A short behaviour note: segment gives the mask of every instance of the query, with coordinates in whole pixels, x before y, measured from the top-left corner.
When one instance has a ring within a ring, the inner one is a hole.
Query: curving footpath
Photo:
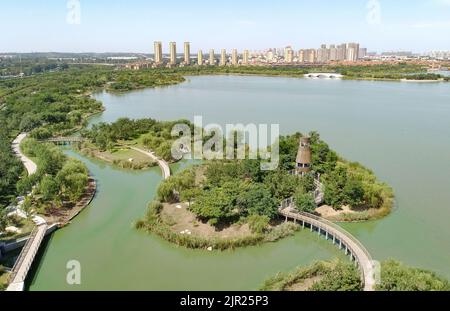
[[[21,160],[25,167],[28,173],[28,175],[32,175],[36,173],[37,169],[37,165],[30,159],[21,152],[20,147],[21,142],[26,138],[27,134],[26,133],[22,133],[16,137],[12,144],[12,148],[17,157]]]
[[[318,234],[322,234],[325,235],[326,239],[332,239],[334,244],[338,245],[340,249],[344,249],[346,255],[349,255],[351,260],[358,266],[361,273],[361,277],[363,284],[364,291],[375,291],[375,282],[373,261],[370,254],[362,244],[351,234],[341,227],[325,219],[309,213],[301,212],[296,211],[293,207],[293,199],[288,199],[283,201],[279,209],[279,214],[285,217],[286,221],[291,218],[295,222],[299,222],[303,227],[308,226],[311,231],[317,230]]]
[[[149,152],[139,148],[131,146],[127,146],[131,149],[146,155],[148,156],[158,164],[162,171],[164,179],[168,179],[169,178],[171,174],[169,165],[168,164],[165,160],[159,158],[153,153],[155,152]]]
[[[35,215],[32,219],[36,226],[30,235],[26,243],[18,257],[10,275],[10,283],[6,291],[24,291],[24,283],[28,272],[38,251],[40,245],[48,229],[48,225],[44,218],[37,215]],[[35,174],[37,170],[37,165],[20,151],[20,143],[26,138],[27,134],[26,133],[22,133],[16,137],[12,144],[12,148],[17,157],[22,161],[29,175]],[[21,214],[26,214],[19,208],[17,208],[16,213]]]

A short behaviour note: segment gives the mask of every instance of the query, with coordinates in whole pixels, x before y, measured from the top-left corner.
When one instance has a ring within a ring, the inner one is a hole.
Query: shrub
[[[381,270],[381,284],[377,286],[377,290],[384,291],[450,291],[450,285],[448,281],[438,276],[433,272],[421,269],[408,267],[399,262],[393,260],[389,260],[382,263]]]
[[[288,273],[280,273],[266,280],[260,289],[267,291],[283,291],[290,290],[293,285],[300,284],[305,284],[306,280],[315,278],[317,281],[308,287],[307,285],[302,289],[309,291],[357,291],[362,289],[359,274],[353,265],[349,263],[345,263],[341,261],[334,261],[330,262],[324,261],[318,261],[307,267],[298,267],[295,271]]]
[[[256,214],[248,217],[248,222],[250,230],[254,233],[261,234],[265,231],[270,221],[269,217],[265,215],[256,215]]]
[[[312,213],[314,212],[317,206],[313,197],[310,193],[303,193],[302,191],[298,191],[295,195],[294,198],[295,206],[297,210],[305,212]]]
[[[300,226],[295,224],[291,222],[287,222],[272,228],[270,232],[266,234],[265,239],[266,242],[275,242],[285,237],[293,235],[296,231],[300,230]]]

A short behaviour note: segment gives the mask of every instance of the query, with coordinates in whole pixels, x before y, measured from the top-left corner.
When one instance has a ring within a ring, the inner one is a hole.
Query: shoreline
[[[55,219],[55,215],[43,216],[49,225],[56,224],[60,228],[64,227],[70,224],[72,220],[80,214],[84,209],[88,207],[95,197],[97,192],[97,183],[95,179],[89,174],[89,179],[86,188],[85,192],[83,195],[74,206],[70,208],[64,208],[57,211],[62,213]]]

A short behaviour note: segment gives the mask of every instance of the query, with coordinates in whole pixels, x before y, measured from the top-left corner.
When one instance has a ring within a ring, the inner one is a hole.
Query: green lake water
[[[138,91],[120,95],[104,93],[95,96],[105,104],[106,111],[91,122],[113,121],[120,117],[140,118],[147,117],[163,120],[203,116],[204,123],[278,123],[283,134],[317,130],[333,149],[348,159],[358,161],[374,170],[378,177],[392,186],[396,192],[397,207],[391,215],[379,221],[342,225],[363,242],[376,260],[395,258],[412,265],[433,270],[450,279],[450,83],[412,83],[299,79],[287,78],[229,76],[189,77],[187,82],[176,86]],[[144,215],[147,203],[153,198],[161,176],[158,167],[141,173],[119,170],[68,151],[70,155],[83,160],[98,181],[98,192],[92,204],[75,219],[71,225],[54,233],[38,258],[28,285],[30,290],[130,290],[134,289],[155,290],[227,290],[256,289],[265,278],[279,271],[288,271],[297,266],[309,263],[317,259],[328,259],[343,255],[328,242],[307,230],[276,243],[224,252],[209,252],[179,248],[151,235],[133,229],[133,222]],[[82,268],[82,283],[79,287],[66,285],[66,263],[71,259],[79,260]],[[182,163],[172,167],[176,171],[187,164]]]

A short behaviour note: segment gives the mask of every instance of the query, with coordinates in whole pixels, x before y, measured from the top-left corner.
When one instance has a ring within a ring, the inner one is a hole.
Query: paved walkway
[[[17,259],[11,273],[11,281],[6,291],[23,291],[24,287],[24,283],[28,272],[32,264],[41,243],[46,233],[48,226],[44,218],[38,215],[32,216],[32,221],[37,225],[30,235],[18,258]],[[22,162],[27,170],[28,174],[31,175],[35,174],[37,170],[37,165],[30,159],[23,154],[20,149],[20,143],[25,139],[27,135],[26,133],[22,133],[13,141],[12,148],[16,155]],[[26,213],[20,208],[24,201],[21,201],[18,205],[13,213],[21,217],[27,217]]]
[[[18,135],[12,144],[12,148],[17,157],[21,160],[25,167],[28,173],[28,175],[32,175],[37,172],[37,167],[35,163],[22,153],[20,149],[20,143],[25,139],[27,135],[26,133],[21,133],[23,134]]]
[[[162,171],[164,179],[168,179],[169,178],[171,174],[169,165],[168,164],[165,160],[158,158],[154,153],[154,152],[145,151],[145,150],[135,147],[131,146],[127,146],[130,148],[134,150],[144,154],[148,156],[158,164]]]

